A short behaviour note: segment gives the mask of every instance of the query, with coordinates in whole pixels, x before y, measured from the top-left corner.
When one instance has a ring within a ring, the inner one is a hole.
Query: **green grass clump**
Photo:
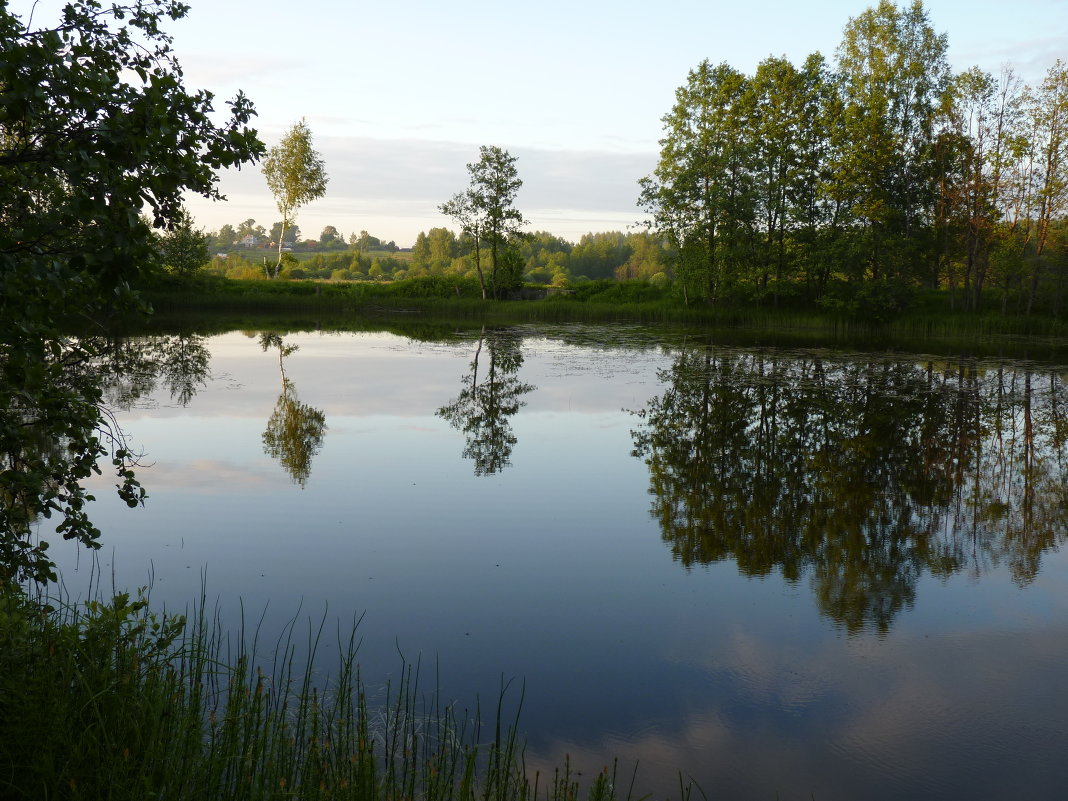
[[[332,679],[313,678],[312,657],[296,670],[291,645],[280,646],[269,666],[254,665],[255,643],[231,647],[218,622],[199,612],[193,618],[152,614],[143,595],[120,594],[111,601],[71,606],[9,588],[0,590],[0,797],[7,799],[165,800],[350,799],[455,799],[459,801],[574,801],[582,796],[595,801],[617,799],[614,772],[606,769],[582,792],[567,764],[547,780],[527,774],[515,727],[502,725],[504,688],[490,730],[485,732],[477,709],[471,720],[435,700],[420,700],[417,668],[403,666],[399,686],[387,687],[383,701],[369,704],[355,657],[355,636],[348,636]],[[323,630],[309,631],[309,653],[313,654]]]

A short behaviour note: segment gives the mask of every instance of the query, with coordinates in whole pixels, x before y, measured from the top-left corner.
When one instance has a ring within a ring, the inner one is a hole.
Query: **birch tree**
[[[274,196],[282,220],[281,234],[278,239],[278,256],[272,277],[277,278],[282,262],[282,247],[286,229],[294,222],[296,209],[325,195],[328,178],[323,160],[312,144],[312,134],[305,121],[301,121],[295,124],[275,147],[270,148],[262,168],[269,188]]]

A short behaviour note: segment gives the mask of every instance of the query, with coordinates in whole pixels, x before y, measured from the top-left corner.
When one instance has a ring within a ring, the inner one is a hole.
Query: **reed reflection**
[[[676,558],[687,566],[733,559],[744,574],[757,577],[778,570],[792,582],[809,577],[821,612],[851,633],[870,628],[886,633],[900,611],[914,603],[917,581],[924,571],[946,576],[965,570],[977,575],[997,565],[1006,564],[1016,583],[1027,584],[1038,572],[1042,553],[1063,541],[1068,533],[1068,388],[1055,372],[1040,374],[1021,366],[984,367],[968,362],[935,364],[873,359],[837,361],[809,355],[722,352],[706,349],[681,353],[660,376],[667,389],[637,413],[643,422],[632,434],[635,454],[649,465],[652,513]]]
[[[503,329],[482,329],[469,372],[463,376],[461,393],[448,404],[438,409],[436,414],[466,436],[466,444],[461,456],[474,460],[475,476],[491,475],[499,472],[509,465],[512,449],[517,441],[510,424],[510,419],[526,402],[520,399],[536,387],[518,380],[518,372],[523,362],[521,334]],[[479,375],[484,345],[486,350],[485,372]]]
[[[295,483],[304,488],[310,475],[312,459],[321,449],[327,426],[324,412],[300,401],[295,386],[285,373],[284,359],[299,349],[297,345],[286,343],[280,335],[275,333],[262,333],[259,337],[259,343],[264,353],[273,348],[278,349],[278,360],[281,379],[281,391],[262,437],[265,453],[278,460]]]

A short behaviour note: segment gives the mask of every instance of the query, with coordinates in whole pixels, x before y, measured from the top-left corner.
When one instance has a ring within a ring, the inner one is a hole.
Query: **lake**
[[[358,618],[363,681],[378,688],[418,662],[424,688],[471,710],[494,708],[503,682],[508,709],[520,705],[528,766],[545,770],[569,757],[587,778],[617,757],[626,776],[638,761],[637,791],[677,797],[680,772],[714,799],[1060,799],[1067,784],[1068,557],[1068,365],[998,358],[720,344],[714,335],[618,326],[448,330],[413,338],[387,332],[235,332],[209,336],[178,334],[130,340],[110,366],[108,398],[143,466],[138,473],[150,496],[144,508],[127,510],[100,479],[93,518],[105,534],[96,558],[65,543],[53,546],[67,591],[84,596],[90,582],[123,589],[151,584],[154,605],[181,612],[204,593],[227,625],[261,629],[259,649],[267,655],[294,620],[298,642],[325,621],[318,652],[323,665]]]

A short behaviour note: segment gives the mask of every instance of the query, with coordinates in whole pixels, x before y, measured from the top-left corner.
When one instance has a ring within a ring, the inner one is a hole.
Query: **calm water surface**
[[[81,594],[95,569],[122,588],[152,583],[155,603],[182,610],[205,588],[226,620],[260,621],[267,646],[293,618],[347,628],[359,616],[363,678],[373,686],[399,674],[402,656],[463,707],[494,704],[503,679],[512,702],[525,686],[521,722],[530,766],[558,765],[567,753],[588,776],[618,756],[628,768],[639,760],[638,789],[675,796],[679,773],[697,780],[711,799],[1062,798],[1068,783],[1068,688],[1068,563],[1060,546],[1068,533],[1068,367],[1048,364],[902,355],[721,347],[702,338],[664,340],[630,328],[488,329],[425,342],[385,333],[232,333],[208,338],[175,336],[130,342],[127,356],[156,360],[116,377],[110,397],[133,444],[144,452],[145,509],[127,510],[100,485],[95,519],[105,533],[98,561],[59,547],[66,587]]]

